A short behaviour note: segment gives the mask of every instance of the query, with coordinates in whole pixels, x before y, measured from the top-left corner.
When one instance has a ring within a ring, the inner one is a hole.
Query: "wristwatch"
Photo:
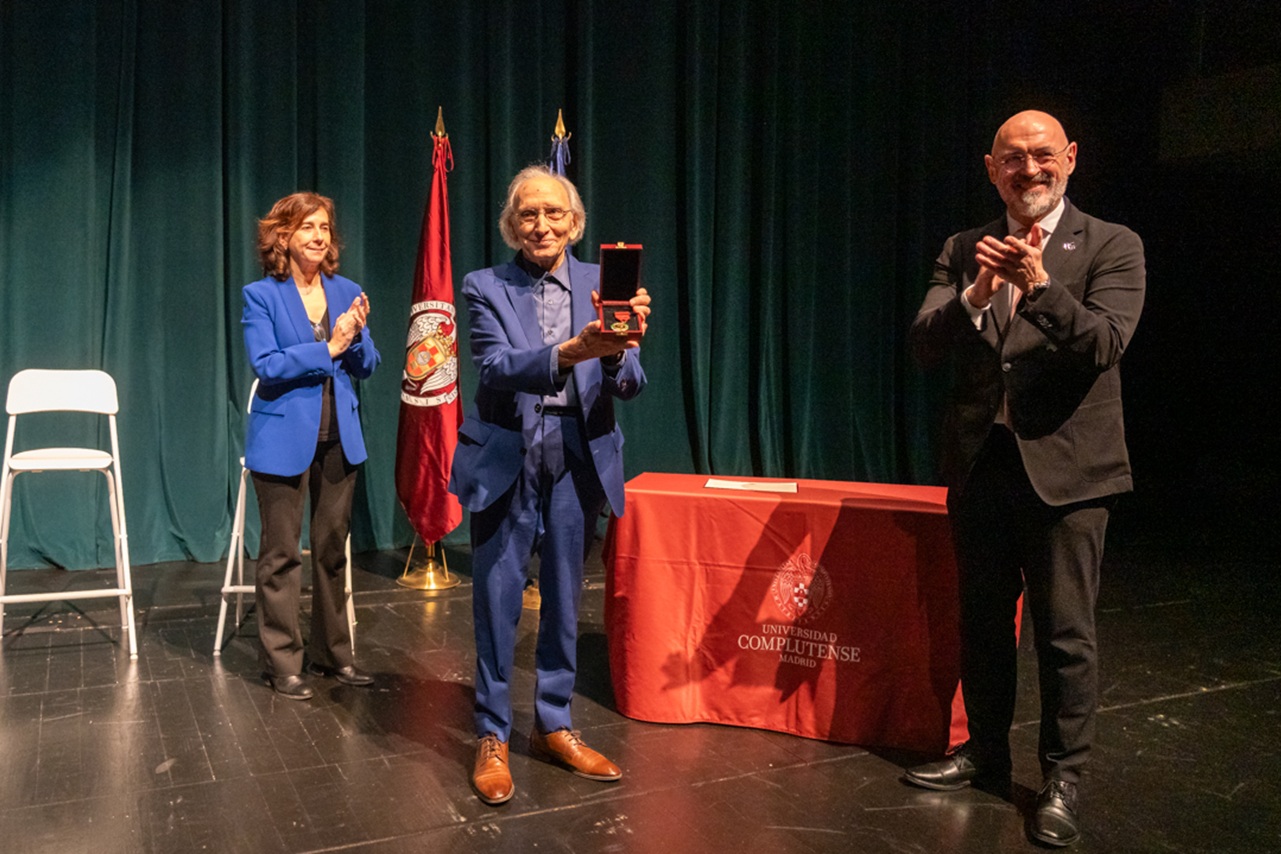
[[[1044,290],[1050,286],[1050,279],[1048,278],[1043,281],[1028,283],[1027,290],[1029,294]]]

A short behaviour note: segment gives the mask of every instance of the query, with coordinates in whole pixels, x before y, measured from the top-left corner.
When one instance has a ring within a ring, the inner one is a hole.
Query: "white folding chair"
[[[244,617],[244,596],[255,594],[255,586],[244,582],[246,490],[249,473],[242,455],[236,508],[234,515],[224,581],[221,591],[220,613],[214,643],[213,655],[220,657],[229,601],[234,595],[236,606],[235,627],[239,627]],[[344,591],[349,632],[353,654],[355,650],[355,629],[356,623],[352,589],[351,539],[349,534],[345,543],[346,563]],[[258,386],[256,378],[252,384],[246,411],[250,411]]]
[[[122,628],[127,634],[130,658],[137,659],[136,631],[116,419],[118,400],[115,382],[106,372],[94,370],[28,370],[19,371],[9,383],[6,406],[9,419],[0,484],[0,634],[3,630],[4,604],[96,598],[118,598]],[[7,594],[5,590],[14,480],[19,473],[70,471],[100,472],[106,478],[114,542],[116,586],[112,588],[43,593]],[[88,448],[39,448],[13,453],[17,416],[42,412],[85,412],[108,416],[111,452]]]

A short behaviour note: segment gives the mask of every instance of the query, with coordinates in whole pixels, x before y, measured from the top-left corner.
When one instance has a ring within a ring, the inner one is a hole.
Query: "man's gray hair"
[[[508,188],[506,204],[502,210],[498,223],[501,235],[504,241],[511,249],[518,250],[522,247],[517,231],[518,217],[517,203],[519,190],[526,181],[536,178],[550,178],[559,182],[566,190],[569,200],[569,208],[573,216],[573,225],[570,232],[569,241],[571,245],[579,243],[584,233],[586,220],[585,208],[575,186],[570,180],[543,164],[535,164],[526,167],[516,174]]]

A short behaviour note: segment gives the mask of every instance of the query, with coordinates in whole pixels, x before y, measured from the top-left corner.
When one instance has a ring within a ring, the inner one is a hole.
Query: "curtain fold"
[[[366,287],[383,366],[359,391],[369,454],[358,489],[352,533],[356,550],[404,545],[413,536],[396,502],[393,480],[400,367],[420,218],[430,183],[430,132],[441,105],[457,164],[450,177],[455,268],[459,274],[510,258],[494,225],[510,175],[545,156],[558,108],[573,135],[571,171],[590,214],[578,257],[594,262],[601,242],[644,243],[644,280],[654,296],[654,325],[642,351],[651,387],[622,407],[628,474],[649,470],[884,481],[930,480],[930,387],[905,360],[903,337],[941,238],[997,208],[978,174],[994,98],[972,84],[991,69],[965,66],[964,41],[983,9],[933,20],[919,0],[895,4],[686,2],[672,0],[465,4],[401,2],[213,2],[176,7],[160,0],[11,0],[0,11],[0,384],[25,367],[103,367],[118,381],[131,553],[136,562],[219,559],[226,551],[251,376],[240,339],[241,286],[260,277],[253,247],[255,220],[286,193],[310,188],[336,199],[343,273]],[[13,566],[101,566],[111,561],[103,493],[66,477],[18,484],[11,541]],[[49,427],[54,436],[93,442],[92,427]],[[463,358],[463,395],[470,401],[476,376]]]

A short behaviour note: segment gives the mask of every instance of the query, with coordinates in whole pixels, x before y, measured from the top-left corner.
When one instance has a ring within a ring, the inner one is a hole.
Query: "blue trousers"
[[[477,660],[475,680],[475,724],[478,737],[493,733],[506,743],[512,728],[510,686],[514,662],[516,638],[528,563],[536,552],[540,558],[539,586],[542,601],[535,655],[535,726],[544,733],[572,726],[570,709],[576,672],[578,611],[581,595],[584,563],[605,498],[577,417],[568,415],[545,415],[538,439],[526,454],[524,468],[512,487],[489,507],[471,514],[471,537],[473,553],[473,611]]]

